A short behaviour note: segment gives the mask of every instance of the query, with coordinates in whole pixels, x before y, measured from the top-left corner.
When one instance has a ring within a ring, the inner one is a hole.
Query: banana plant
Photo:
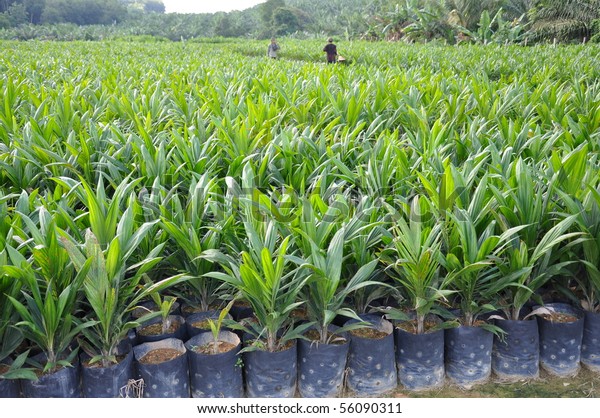
[[[383,263],[387,265],[386,272],[395,282],[399,288],[400,293],[404,295],[410,312],[416,314],[417,334],[425,333],[425,318],[431,313],[436,313],[437,304],[455,292],[442,286],[449,284],[442,279],[440,273],[443,257],[441,248],[442,244],[441,236],[443,224],[439,223],[430,226],[418,215],[423,213],[426,205],[421,206],[419,197],[415,197],[411,203],[410,218],[408,222],[403,217],[399,217],[394,223],[388,236],[384,237],[384,242],[388,242],[388,247],[382,251],[380,258]]]
[[[481,15],[477,30],[472,31],[458,24],[456,28],[468,36],[473,42],[486,45],[496,39],[496,31],[504,30],[506,25],[511,23],[509,22],[504,22],[502,18],[503,9],[499,9],[491,18],[489,11],[485,10],[481,13]],[[504,42],[504,39],[499,40]]]

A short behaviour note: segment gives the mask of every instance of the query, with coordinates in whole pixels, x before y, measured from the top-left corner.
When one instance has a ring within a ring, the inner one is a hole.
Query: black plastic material
[[[84,397],[89,398],[118,398],[120,395],[120,389],[126,386],[129,380],[134,377],[133,354],[130,349],[124,359],[119,363],[106,367],[88,367],[84,364],[89,357],[85,354],[81,354],[81,363],[82,391]]]
[[[158,308],[154,301],[146,301],[139,304],[132,312],[132,318],[139,318],[149,313],[158,311]],[[180,315],[181,313],[180,306],[180,302],[174,302],[171,308],[169,313],[172,315]]]
[[[445,330],[445,349],[446,371],[447,377],[454,383],[465,388],[470,388],[472,385],[485,382],[491,376],[491,356],[493,344],[493,334],[480,327],[462,326]]]
[[[37,381],[27,380],[21,380],[21,386],[25,398],[77,398],[81,397],[81,393],[79,383],[80,375],[79,362],[76,358],[73,363],[72,367],[64,367],[54,373],[42,375]],[[41,353],[31,358],[44,365],[46,359],[45,354]]]
[[[193,324],[200,321],[210,318],[216,321],[220,315],[219,311],[211,310],[213,311],[198,312],[190,315],[185,318],[185,322],[187,337],[190,338],[202,333],[211,332],[211,328],[199,328],[194,326]],[[228,314],[225,318],[232,321],[232,316]],[[225,330],[229,331],[230,330],[223,326],[222,325],[221,330]]]
[[[20,397],[20,393],[19,380],[15,379],[6,379],[0,378],[0,398],[16,398]]]
[[[581,356],[581,363],[591,370],[598,372],[600,372],[600,313],[585,311],[584,326]]]
[[[252,317],[254,314],[252,307],[248,306],[234,305],[233,305],[230,310],[230,314],[231,314],[235,321],[239,321],[243,319]]]
[[[133,348],[135,363],[139,375],[144,381],[144,385],[143,398],[190,398],[188,367],[187,352],[183,342],[178,339],[171,338],[169,339],[153,342],[143,343]],[[143,364],[138,361],[153,349],[170,348],[180,351],[182,354],[174,359],[158,364]]]
[[[138,344],[149,342],[158,341],[166,339],[173,338],[182,340],[186,340],[187,330],[186,332],[185,320],[182,316],[178,315],[169,315],[169,318],[172,322],[180,324],[174,332],[170,333],[155,335],[144,335],[141,332],[144,328],[150,325],[155,324],[161,321],[161,318],[154,318],[136,329],[137,338]]]
[[[122,353],[130,352],[132,347],[139,344],[137,335],[135,331],[135,329],[130,329],[128,332],[126,337],[121,340],[117,347],[117,352]]]
[[[16,398],[20,397],[20,384],[18,379],[5,379],[0,376],[0,398]],[[0,359],[0,364],[3,364],[9,366],[12,364],[12,360],[10,358]]]
[[[526,320],[496,320],[495,325],[507,333],[502,337],[494,336],[494,340],[492,356],[492,369],[497,376],[504,380],[517,380],[531,378],[537,378],[539,375],[539,334],[537,321],[533,319]]]
[[[357,396],[370,396],[382,394],[392,390],[397,386],[397,373],[396,369],[393,329],[392,323],[376,315],[366,314],[360,316],[363,321],[371,323],[376,330],[388,333],[386,337],[377,340],[365,338],[350,334],[350,343],[347,367],[349,369],[347,385]],[[357,322],[355,319],[347,322]]]
[[[199,305],[183,302],[180,307],[180,314],[185,318],[189,317],[189,316],[202,311],[201,307]]]
[[[186,331],[189,339],[202,333],[211,332],[210,328],[202,329],[204,328],[198,328],[193,325],[195,323],[209,318],[215,320],[217,320],[220,312],[212,310],[211,311],[199,312],[188,315],[185,320]]]
[[[350,343],[348,335],[344,333],[339,336],[345,339],[344,343],[323,344],[305,340],[298,340],[298,388],[301,396],[305,398],[313,398],[336,397],[340,396],[343,389],[343,379],[346,366],[348,352]]]
[[[538,316],[538,323],[540,335],[540,364],[543,369],[554,375],[562,377],[572,376],[578,373],[581,354],[581,348],[584,324],[583,313],[570,305],[562,303],[551,303],[544,306],[553,309],[558,312],[574,315],[578,318],[576,322],[562,323],[554,323],[542,317]]]
[[[396,362],[398,369],[398,378],[400,383],[408,390],[422,390],[435,388],[443,385],[445,376],[444,355],[444,331],[441,329],[433,332],[422,334],[414,334],[406,331],[400,328],[395,328],[396,356]]]
[[[246,389],[248,397],[253,398],[290,398],[294,396],[296,391],[297,377],[297,345],[295,340],[293,346],[283,351],[273,352],[258,350],[247,352],[243,354],[244,374],[246,381]]]
[[[239,353],[241,346],[240,338],[234,333],[229,331],[220,331],[219,340],[234,344],[235,348],[228,352],[217,354],[205,354],[196,352],[193,348],[197,346],[202,346],[214,340],[211,333],[202,333],[193,337],[185,343],[188,353],[188,357],[192,397],[197,398],[241,398],[244,393],[241,360]]]

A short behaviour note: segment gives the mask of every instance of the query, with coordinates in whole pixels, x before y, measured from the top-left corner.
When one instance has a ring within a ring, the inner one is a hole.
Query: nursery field
[[[173,316],[208,313],[206,353],[225,351],[225,343],[239,349],[242,334],[244,384],[229,396],[338,396],[343,385],[361,397],[428,387],[432,397],[446,381],[465,388],[497,376],[525,382],[520,396],[533,396],[540,364],[545,375],[571,376],[583,363],[582,383],[559,384],[551,396],[597,396],[600,342],[600,49],[597,45],[547,46],[452,46],[338,41],[338,50],[349,64],[326,65],[322,42],[283,40],[278,60],[266,58],[266,42],[0,42],[0,385],[21,381],[12,396],[80,396],[97,396],[88,371],[138,361],[150,350],[138,337],[145,321],[156,321],[160,335],[178,327],[184,330],[166,347],[178,356],[196,324]],[[147,372],[145,397],[206,396],[213,383],[191,370],[181,384],[150,384],[153,372]],[[47,376],[82,369],[65,394],[35,392]],[[506,347],[525,341],[525,330],[510,331],[512,324],[534,328],[525,359],[515,360]],[[409,335],[435,336],[442,340],[405,359]],[[327,360],[310,360],[309,354],[319,346],[338,348]],[[362,339],[372,350],[365,365],[357,351]],[[127,384],[127,379],[111,383],[113,397]],[[191,353],[201,344],[195,340],[184,347]],[[238,331],[236,335],[220,339],[226,328]],[[387,343],[392,351],[372,360]],[[324,363],[340,369],[318,372]],[[261,381],[272,369],[285,371]],[[420,364],[424,352],[437,355]],[[134,310],[144,302],[150,311]],[[491,396],[510,396],[493,390]]]

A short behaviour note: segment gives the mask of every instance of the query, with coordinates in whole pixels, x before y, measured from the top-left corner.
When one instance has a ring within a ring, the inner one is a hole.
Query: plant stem
[[[474,316],[472,312],[466,312],[465,315],[465,325],[468,326],[473,326],[474,324]]]
[[[512,320],[516,320],[515,321],[519,320],[520,313],[521,307],[519,307],[515,306],[512,310]]]
[[[48,370],[51,373],[55,371],[57,367],[56,368],[57,362],[57,358],[55,353],[53,349],[49,349],[48,352],[47,359],[47,363],[53,366]]]
[[[267,348],[269,352],[273,352],[275,351],[276,341],[276,334],[271,331],[268,331],[267,342]]]
[[[163,318],[162,325],[162,333],[165,334],[167,333],[171,325],[171,320],[168,316],[167,318]]]
[[[419,315],[418,313],[417,318],[417,334],[423,334],[424,332],[424,326],[425,316],[423,315]]]
[[[322,324],[321,324],[319,332],[320,334],[320,341],[322,344],[326,344],[327,342],[328,332],[328,328]]]
[[[109,358],[111,353],[109,351],[103,350],[101,352],[102,357],[101,361],[102,367],[106,368],[110,366],[110,363]]]

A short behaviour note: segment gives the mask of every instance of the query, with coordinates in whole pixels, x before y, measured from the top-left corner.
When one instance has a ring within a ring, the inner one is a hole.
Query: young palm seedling
[[[222,327],[231,308],[235,300],[231,300],[228,304],[224,309],[222,309],[217,319],[215,320],[211,318],[208,319],[208,323],[210,327],[213,340],[211,344],[213,354],[218,354],[221,343],[219,339]]]
[[[451,224],[449,251],[444,261],[444,266],[448,272],[444,284],[456,291],[460,305],[459,327],[447,330],[446,341],[446,370],[449,377],[457,384],[468,388],[489,378],[491,372],[493,333],[499,334],[503,332],[500,328],[484,321],[481,316],[494,310],[500,292],[510,285],[510,280],[500,274],[496,261],[510,240],[520,228],[509,229],[499,236],[494,234],[495,223],[491,222],[479,233],[470,213],[462,209],[456,209],[454,214],[450,214]]]
[[[362,322],[352,310],[344,306],[349,296],[355,291],[366,286],[380,284],[369,280],[377,265],[377,259],[373,260],[363,266],[350,278],[346,279],[342,278],[344,254],[343,254],[346,231],[343,227],[335,233],[325,252],[313,241],[308,237],[304,237],[310,242],[311,250],[306,262],[302,266],[308,270],[308,280],[306,288],[307,306],[309,320],[314,323],[315,328],[319,335],[318,343],[329,344],[335,335],[361,326]],[[337,315],[358,319],[358,323],[340,328],[333,332],[330,327]]]
[[[77,272],[70,262],[67,252],[59,243],[57,228],[50,214],[42,208],[38,211],[40,224],[39,229],[32,219],[24,215],[18,215],[26,228],[20,230],[19,235],[32,237],[24,246],[23,250],[27,251],[28,257],[7,243],[6,248],[11,265],[4,265],[4,271],[7,276],[18,280],[21,284],[24,299],[8,296],[22,320],[16,324],[21,329],[26,339],[36,344],[45,354],[44,364],[38,365],[44,373],[52,373],[60,367],[71,367],[78,351],[71,348],[76,336],[85,329],[93,326],[94,322],[81,322],[75,315],[78,303],[78,294],[82,288],[85,275],[90,266],[82,266],[82,270]]]
[[[203,312],[208,312],[219,300],[219,293],[218,289],[221,284],[218,280],[205,275],[214,269],[213,263],[205,258],[201,257],[204,251],[219,248],[221,242],[223,230],[230,226],[230,218],[221,219],[217,217],[221,214],[215,206],[214,196],[218,191],[216,182],[207,173],[196,179],[192,180],[188,197],[174,194],[161,209],[164,213],[161,219],[161,226],[168,234],[173,244],[168,247],[174,249],[168,258],[179,271],[190,277],[186,284],[191,289],[186,296],[192,308],[196,308]]]
[[[382,262],[387,265],[386,271],[399,286],[399,292],[405,296],[409,310],[415,315],[416,323],[416,333],[422,335],[425,331],[425,319],[431,313],[439,313],[437,303],[455,292],[454,291],[443,288],[444,282],[440,276],[440,268],[442,263],[441,240],[442,224],[438,223],[431,226],[418,218],[420,213],[427,213],[426,208],[421,206],[419,198],[415,197],[412,202],[409,223],[401,216],[392,227],[393,236],[386,237],[385,241],[389,242],[389,247],[382,252],[381,257]]]
[[[172,320],[170,317],[174,303],[176,302],[177,298],[172,296],[165,296],[163,299],[158,293],[154,293],[150,296],[158,308],[157,310],[160,314],[161,334],[167,334],[172,325]]]
[[[31,369],[23,367],[30,350],[20,354],[11,362],[13,355],[23,340],[23,335],[20,329],[14,325],[18,320],[18,315],[9,298],[14,298],[22,302],[21,293],[22,284],[19,280],[15,280],[6,274],[4,268],[9,262],[6,246],[6,242],[12,240],[10,228],[11,220],[6,209],[5,202],[0,202],[0,324],[0,386],[7,392],[7,396],[18,397],[18,382],[14,379],[38,379]],[[2,382],[7,380],[6,387]],[[8,380],[15,380],[13,383]]]
[[[84,331],[85,341],[83,346],[91,357],[90,363],[100,362],[104,368],[117,362],[118,347],[129,331],[147,320],[160,314],[151,313],[136,320],[130,319],[131,312],[137,307],[142,300],[185,280],[186,276],[178,275],[154,283],[143,284],[144,274],[160,261],[159,253],[162,248],[158,247],[136,264],[129,264],[128,245],[134,245],[142,239],[146,228],[142,227],[127,241],[123,235],[114,238],[104,251],[95,236],[89,229],[86,233],[83,251],[66,232],[62,234],[62,242],[73,262],[76,269],[84,274],[84,293],[92,311],[89,320],[93,327]],[[125,213],[120,221],[127,222],[131,220]]]
[[[251,335],[246,342],[246,353],[244,358],[248,395],[252,397],[263,396],[292,397],[295,392],[296,382],[296,341],[311,324],[295,325],[291,316],[292,311],[304,303],[297,300],[307,280],[289,260],[288,253],[291,237],[282,238],[274,221],[266,219],[259,219],[246,207],[244,222],[247,240],[247,248],[241,252],[241,260],[215,252],[204,254],[219,262],[224,271],[208,273],[209,276],[223,281],[234,289],[251,304],[255,317],[246,331]]]
[[[258,345],[264,344],[265,350],[273,352],[281,348],[288,342],[298,337],[306,325],[296,329],[292,327],[291,312],[304,302],[297,302],[297,297],[308,279],[298,273],[298,267],[291,267],[287,256],[290,236],[279,242],[276,226],[271,220],[266,227],[264,241],[253,227],[246,223],[246,230],[249,237],[249,245],[247,251],[243,251],[239,260],[213,252],[205,254],[213,260],[219,260],[224,271],[207,273],[207,276],[221,280],[236,289],[244,299],[248,300],[253,309],[256,321],[249,330],[258,339],[254,342]]]
[[[570,248],[581,241],[568,242],[573,238],[580,236],[582,232],[568,232],[583,215],[575,214],[561,218],[552,215],[552,206],[551,197],[555,191],[562,194],[554,182],[549,182],[545,188],[534,176],[534,170],[518,159],[513,166],[513,175],[507,179],[511,187],[503,194],[495,192],[499,201],[498,220],[505,229],[518,229],[517,234],[510,240],[498,262],[498,266],[505,286],[502,290],[505,301],[503,308],[507,319],[519,320],[524,306],[551,278],[562,274],[567,266],[575,262],[562,257]],[[558,244],[565,244],[561,248]]]
[[[574,280],[577,285],[575,293],[568,289],[567,294],[584,308],[585,318],[581,357],[581,362],[592,370],[600,370],[600,344],[597,337],[600,327],[600,188],[598,184],[600,177],[596,174],[581,201],[576,197],[565,193],[561,194],[569,212],[576,216],[576,229],[584,233],[585,238],[581,244],[581,250],[578,252],[582,266],[580,273],[574,275]]]
[[[389,235],[384,237],[384,242],[388,242],[388,247],[382,251],[381,258],[382,262],[387,265],[386,272],[396,283],[398,291],[403,297],[399,302],[401,309],[386,310],[388,318],[398,320],[395,335],[397,350],[396,359],[399,380],[406,388],[415,390],[436,387],[443,383],[444,369],[444,327],[453,326],[452,322],[441,322],[435,314],[442,315],[441,304],[453,291],[443,288],[443,281],[440,274],[443,257],[441,250],[441,223],[428,222],[420,214],[429,213],[428,202],[415,197],[411,203],[408,223],[402,214],[397,215]]]

